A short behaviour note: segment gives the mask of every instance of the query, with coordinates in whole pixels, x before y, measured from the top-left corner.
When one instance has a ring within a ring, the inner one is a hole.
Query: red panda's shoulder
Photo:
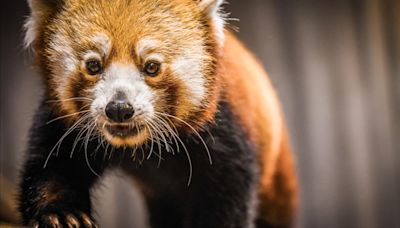
[[[242,127],[256,147],[261,169],[260,175],[259,193],[261,198],[260,209],[263,218],[275,222],[276,218],[284,217],[288,220],[292,218],[297,199],[296,192],[297,185],[289,143],[286,132],[286,126],[277,95],[275,90],[266,72],[261,64],[251,52],[231,33],[227,32],[225,35],[226,38],[223,50],[221,54],[221,71],[220,73],[223,93],[225,97]],[[286,194],[280,194],[279,189],[284,189]]]

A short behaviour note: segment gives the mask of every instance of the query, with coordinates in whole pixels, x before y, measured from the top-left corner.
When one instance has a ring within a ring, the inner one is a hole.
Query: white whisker
[[[163,113],[157,112],[157,114],[163,115],[167,117],[170,117],[183,123],[191,129],[198,137],[201,141],[205,148],[207,152],[207,156],[208,154],[210,164],[212,165],[212,159],[211,154],[207,145],[204,140],[199,133],[195,128],[185,121],[175,116]]]
[[[46,168],[48,162],[55,149],[58,148],[57,151],[57,155],[63,140],[80,124],[85,121],[90,117],[88,114],[86,114],[79,119],[63,134],[58,141],[53,147],[49,153],[45,161],[43,168]]]
[[[46,124],[49,124],[55,121],[69,117],[81,114],[90,112],[90,110],[85,110],[83,111],[79,111],[74,113],[61,116],[53,119],[46,122]]]

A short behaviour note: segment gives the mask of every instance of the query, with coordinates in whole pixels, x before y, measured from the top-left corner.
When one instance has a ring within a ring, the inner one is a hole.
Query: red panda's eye
[[[86,67],[88,74],[92,75],[96,75],[101,73],[102,71],[102,66],[100,61],[98,60],[90,60],[86,62]]]
[[[150,62],[148,62],[145,64],[144,71],[148,76],[153,77],[157,76],[159,74],[160,70],[160,63],[152,61]]]

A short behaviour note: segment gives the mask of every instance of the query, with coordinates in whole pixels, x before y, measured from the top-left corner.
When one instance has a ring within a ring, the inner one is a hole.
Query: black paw
[[[63,212],[59,213],[49,213],[38,216],[38,219],[32,220],[30,224],[35,228],[91,228],[97,228],[98,226],[90,216],[85,213],[80,212],[76,213]]]

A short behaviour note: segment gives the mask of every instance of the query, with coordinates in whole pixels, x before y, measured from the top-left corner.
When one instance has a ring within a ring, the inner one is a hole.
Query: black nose
[[[108,103],[105,109],[106,116],[111,120],[115,122],[124,122],[128,120],[132,117],[134,113],[134,109],[131,104],[130,104],[126,101],[122,100],[118,100],[116,101],[112,101]]]

